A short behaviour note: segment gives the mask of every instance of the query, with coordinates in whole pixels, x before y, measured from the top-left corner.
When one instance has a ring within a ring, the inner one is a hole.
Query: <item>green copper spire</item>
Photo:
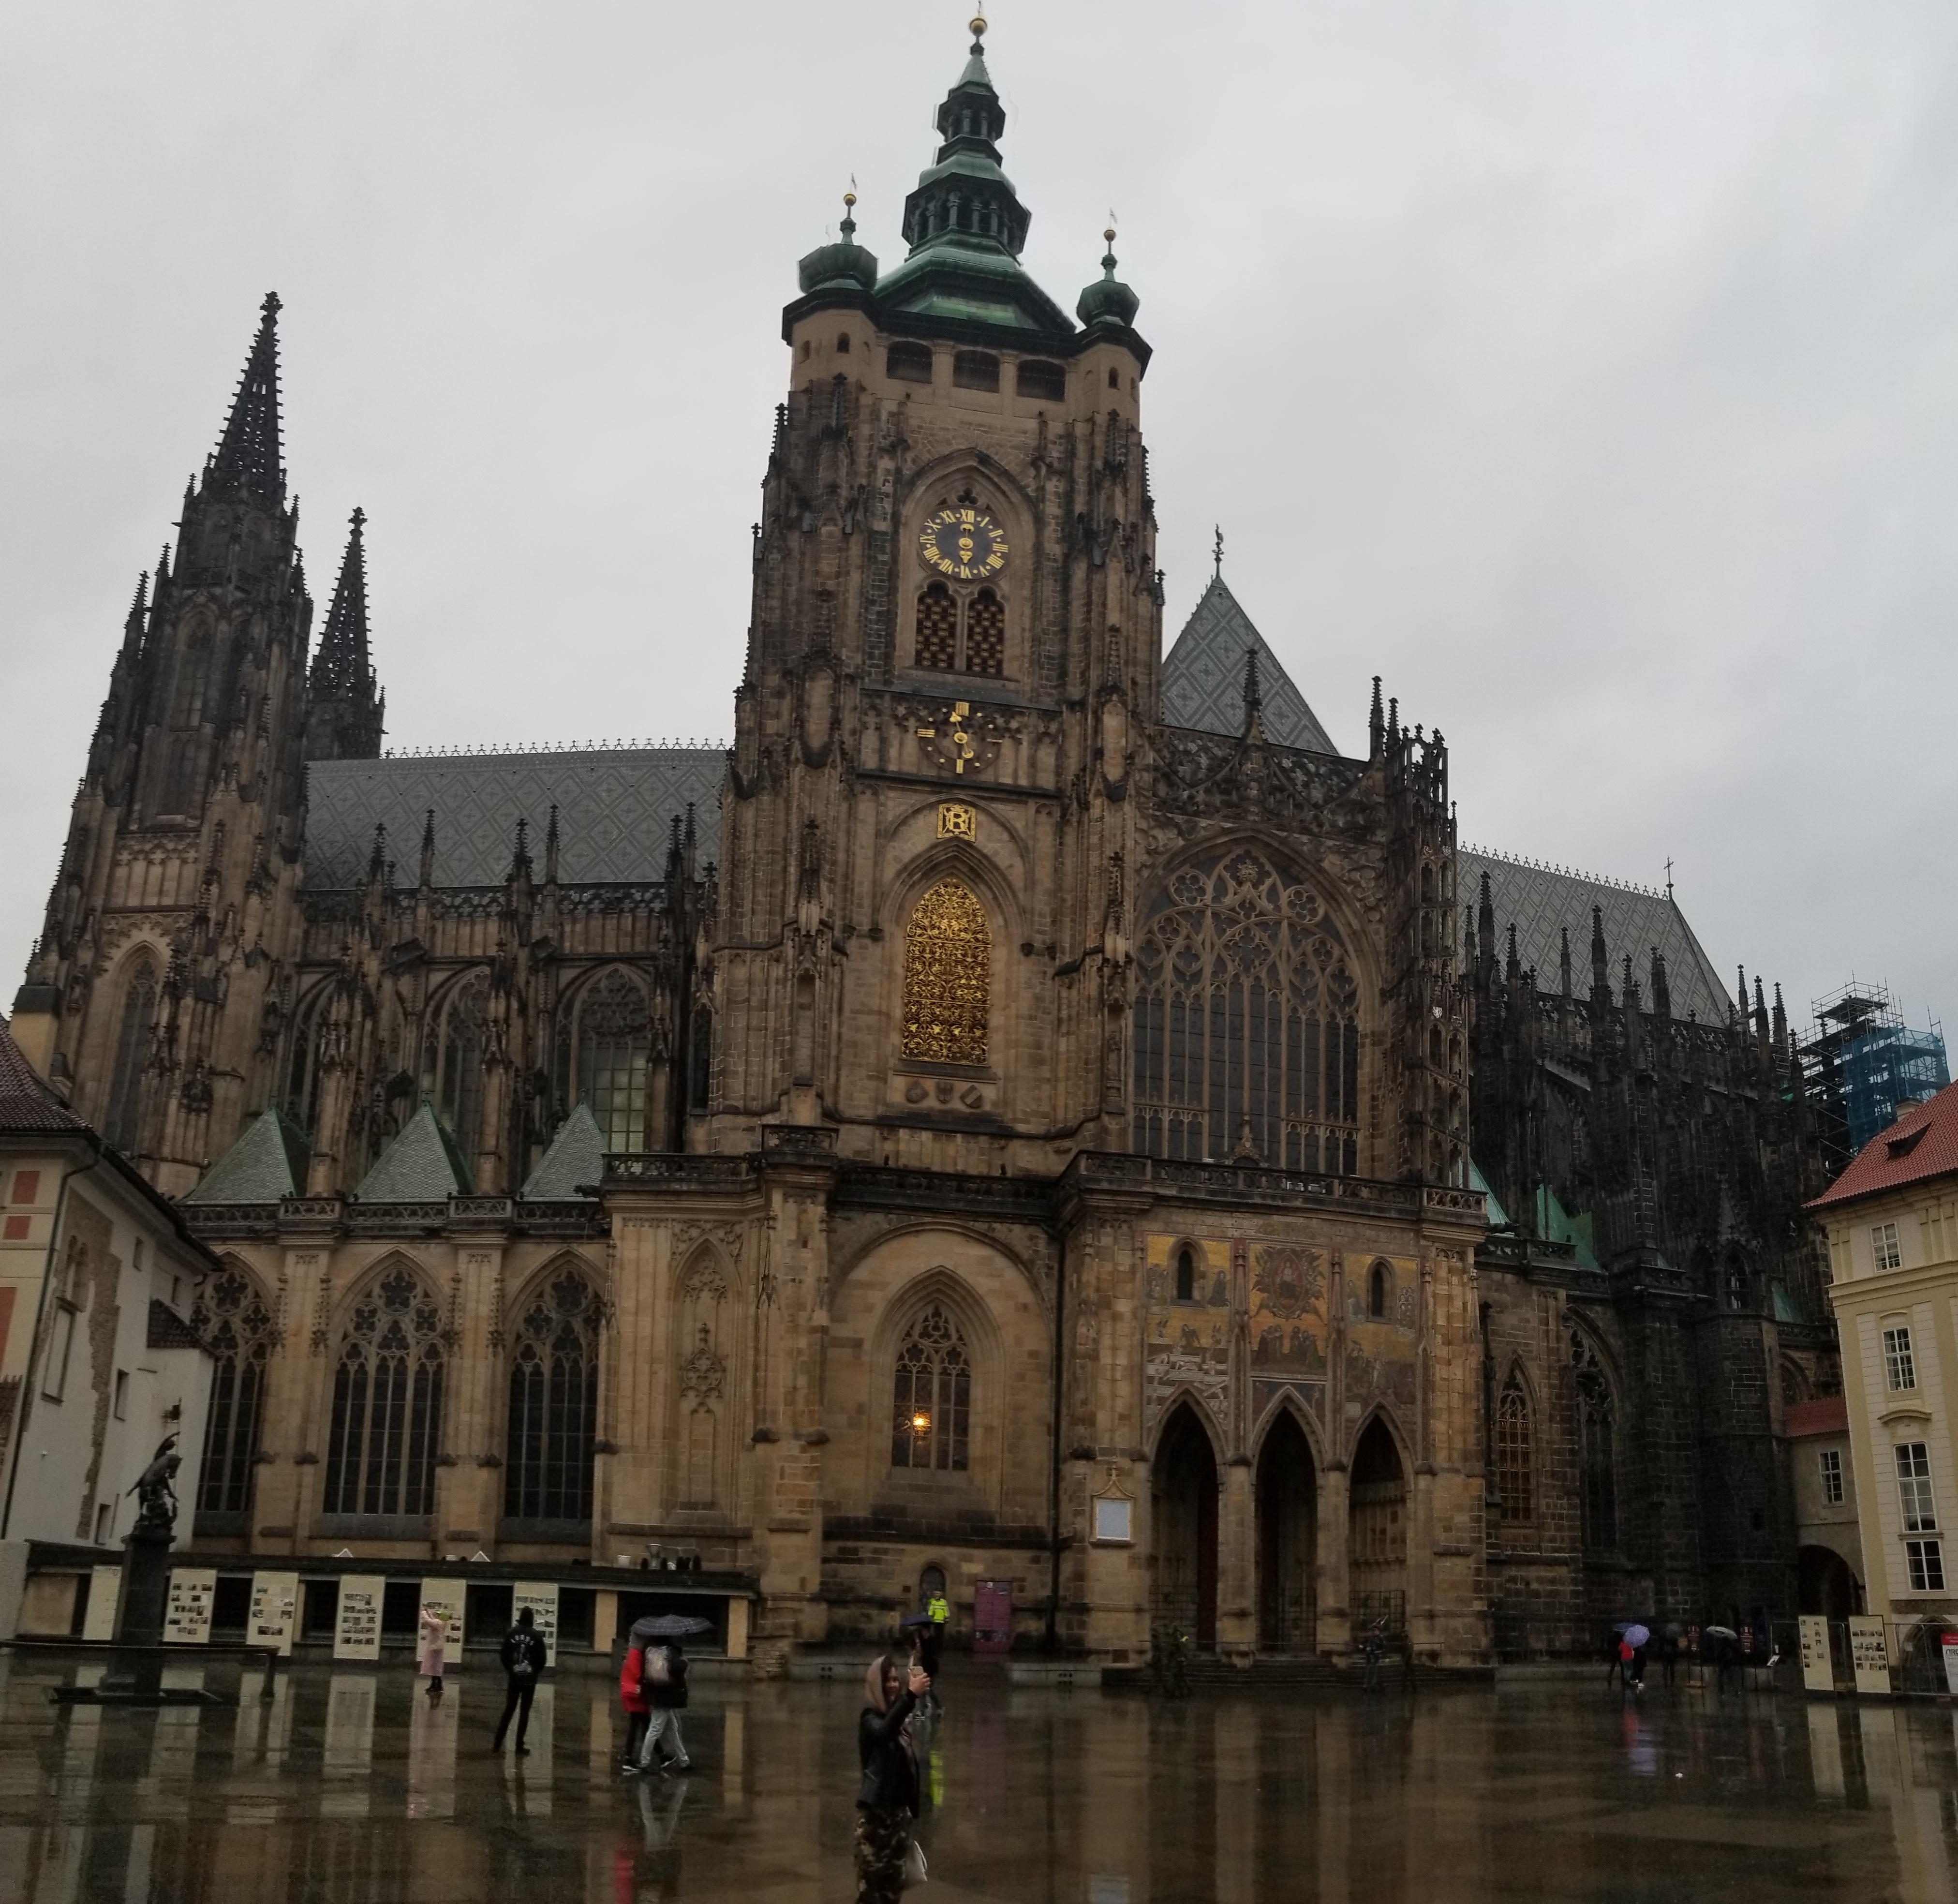
[[[844,215],[840,227],[840,242],[825,245],[803,258],[799,266],[799,280],[803,293],[808,293],[825,286],[857,287],[867,291],[876,284],[878,268],[876,256],[854,240],[857,227],[853,213],[857,195],[853,188],[844,195]]]
[[[1104,233],[1107,249],[1102,260],[1104,277],[1085,288],[1077,304],[1077,315],[1085,327],[1107,323],[1126,327],[1132,325],[1140,303],[1138,295],[1115,277],[1117,261],[1113,249],[1115,231],[1112,221]]]

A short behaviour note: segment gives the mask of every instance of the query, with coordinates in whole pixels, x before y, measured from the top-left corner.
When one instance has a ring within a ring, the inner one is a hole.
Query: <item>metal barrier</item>
[[[246,1644],[209,1643],[194,1646],[148,1646],[56,1636],[0,1639],[0,1649],[24,1653],[77,1653],[125,1659],[131,1664],[156,1665],[160,1674],[162,1665],[173,1662],[181,1663],[208,1658],[214,1655],[239,1657],[242,1661],[261,1655],[265,1663],[259,1696],[261,1703],[274,1700],[275,1672],[281,1655],[276,1649]],[[52,1693],[59,1701],[64,1690],[73,1694],[77,1689],[55,1688]]]

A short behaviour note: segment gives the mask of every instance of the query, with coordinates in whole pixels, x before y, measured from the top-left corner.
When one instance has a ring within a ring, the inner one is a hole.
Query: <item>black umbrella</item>
[[[645,1641],[683,1638],[712,1631],[714,1623],[703,1617],[672,1614],[645,1616],[635,1621],[628,1636],[632,1643],[642,1645]]]
[[[930,1627],[936,1624],[928,1613],[919,1612],[904,1617],[898,1624],[901,1629]]]

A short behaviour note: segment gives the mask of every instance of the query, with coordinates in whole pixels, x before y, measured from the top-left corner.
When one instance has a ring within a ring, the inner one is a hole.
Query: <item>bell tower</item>
[[[843,1156],[958,1169],[1055,1168],[1057,1131],[1079,1146],[1120,1148],[1128,864],[1134,863],[1133,784],[1142,727],[1155,714],[1161,599],[1139,410],[1150,349],[1133,327],[1139,300],[1117,277],[1113,242],[1071,320],[1020,263],[1031,216],[1001,165],[1006,115],[988,72],[981,18],[964,68],[936,113],[940,144],[903,207],[905,258],[888,273],[857,238],[856,195],[848,195],[838,237],[801,260],[800,294],[783,313],[790,386],[777,413],[754,540],[753,606],[726,795],[718,917],[705,968],[715,1025],[711,1092],[689,1136],[701,1148],[747,1148],[764,1123],[829,1126]]]

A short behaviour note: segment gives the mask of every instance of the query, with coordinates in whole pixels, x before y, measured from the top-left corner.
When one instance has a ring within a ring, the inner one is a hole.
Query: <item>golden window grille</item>
[[[915,664],[919,668],[949,671],[956,668],[958,610],[950,592],[941,584],[933,584],[925,590],[917,604]]]
[[[965,671],[977,674],[997,676],[1003,673],[1005,613],[999,597],[990,590],[981,590],[968,609]]]
[[[990,1009],[990,930],[984,909],[971,890],[949,876],[932,886],[918,901],[907,927],[904,967],[901,1056],[907,1059],[977,1065],[987,1062]]]

